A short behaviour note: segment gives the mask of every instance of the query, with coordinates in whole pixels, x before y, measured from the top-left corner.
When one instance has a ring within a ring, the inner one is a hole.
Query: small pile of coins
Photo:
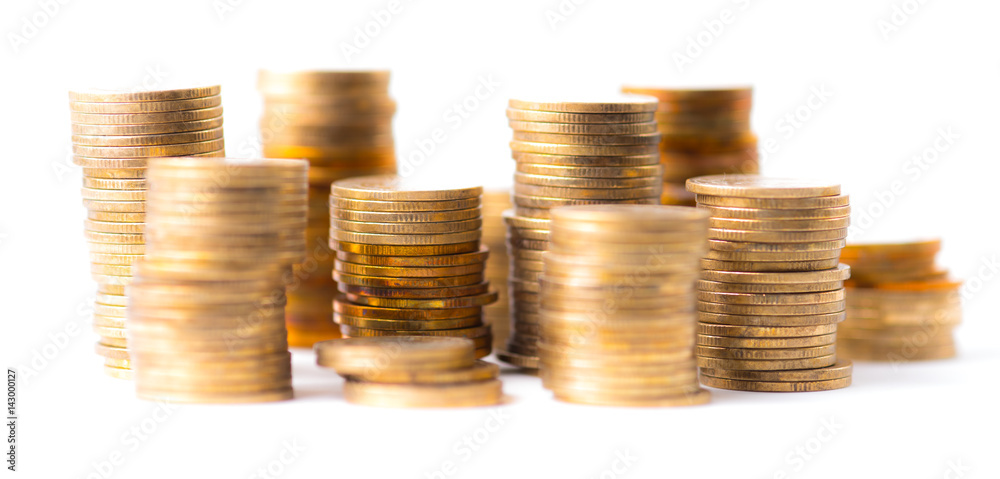
[[[499,404],[503,396],[498,365],[476,359],[478,347],[470,339],[426,336],[392,336],[339,339],[320,342],[314,346],[319,366],[331,368],[346,379],[343,389],[345,399],[351,403],[378,407],[419,408],[475,407]]]
[[[511,207],[510,190],[506,189],[484,190],[482,201],[483,234],[482,239],[483,245],[489,248],[490,253],[486,267],[486,278],[499,294],[497,302],[485,308],[486,320],[491,326],[493,337],[493,347],[495,351],[502,348],[510,334],[510,299],[507,286],[509,261],[506,249],[506,232],[502,216],[503,212]]]
[[[328,247],[330,183],[350,177],[396,173],[392,123],[396,107],[388,92],[390,76],[389,71],[318,71],[284,72],[259,71],[258,88],[265,100],[260,128],[265,156],[272,158],[304,158],[309,160],[309,224],[307,230],[307,258],[294,268],[288,287],[287,324],[291,346],[311,347],[315,342],[340,337],[339,330],[330,322],[332,300],[336,294],[336,284],[332,278],[334,256]]]
[[[134,366],[137,396],[144,399],[200,403],[226,403],[272,401],[292,398],[290,359],[284,320],[285,288],[283,277],[304,255],[307,162],[300,160],[249,160],[164,158],[149,161],[147,255],[136,264],[134,283],[128,287],[129,347]]]
[[[685,180],[692,177],[722,174],[754,174],[758,172],[757,137],[751,132],[750,121],[752,101],[752,87],[701,89],[677,89],[634,87],[623,87],[624,92],[656,97],[660,103],[655,117],[661,134],[660,149],[664,181],[662,203],[695,206],[694,195],[685,190]]]
[[[842,251],[841,260],[851,266],[853,276],[847,283],[847,320],[838,328],[838,355],[859,360],[899,362],[952,358],[957,354],[952,330],[961,322],[962,314],[960,292],[961,282],[949,279],[948,271],[937,267],[936,256],[941,247],[940,239],[900,243],[850,244]]]
[[[536,369],[538,365],[538,349],[539,280],[542,270],[542,254],[547,248],[549,240],[550,209],[567,205],[603,204],[658,204],[662,188],[661,171],[657,146],[659,139],[654,118],[657,103],[655,98],[630,95],[623,95],[600,102],[541,102],[510,100],[507,115],[515,136],[510,144],[516,164],[513,199],[514,209],[504,214],[510,263],[508,291],[510,297],[511,333],[505,348],[497,354],[501,360],[523,368]]]
[[[709,400],[709,392],[700,388],[694,352],[696,319],[694,289],[699,269],[698,263],[705,251],[708,213],[687,207],[648,205],[580,205],[552,209],[550,249],[545,253],[541,281],[540,338],[541,378],[545,387],[552,390],[557,399],[577,403],[625,406],[676,406],[702,404]]]
[[[852,368],[849,361],[839,361],[836,354],[837,324],[845,319],[845,281],[851,274],[848,266],[839,264],[839,254],[845,243],[849,221],[849,197],[841,194],[839,184],[744,175],[719,175],[688,179],[687,188],[696,195],[698,207],[709,213],[709,250],[702,262],[702,279],[698,284],[698,362],[704,386],[751,391],[788,392],[838,389],[850,385]]]
[[[492,350],[492,337],[489,324],[483,323],[483,307],[497,301],[497,292],[491,291],[484,270],[490,250],[481,246],[481,187],[448,188],[393,176],[374,176],[348,179],[333,183],[330,200],[331,216],[330,247],[337,252],[333,274],[341,294],[333,301],[334,317],[345,337],[405,335],[424,336],[451,336],[469,338],[474,342],[476,357],[486,357]]]
[[[95,349],[104,359],[104,371],[112,377],[131,378],[131,367],[126,338],[125,287],[132,279],[132,267],[144,253],[146,178],[147,160],[152,157],[177,156],[224,156],[223,121],[219,86],[210,86],[176,90],[128,92],[100,91],[73,91],[69,92],[74,163],[83,169],[83,202],[87,210],[85,234],[90,250],[91,272],[98,285],[93,321],[94,330],[101,337]]]

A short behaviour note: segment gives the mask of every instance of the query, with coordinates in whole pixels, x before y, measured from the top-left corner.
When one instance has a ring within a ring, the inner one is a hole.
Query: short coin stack
[[[567,205],[602,204],[658,204],[662,187],[657,145],[660,141],[653,118],[657,103],[654,98],[631,95],[622,95],[599,102],[541,102],[510,100],[507,115],[515,137],[510,144],[517,164],[514,181],[513,210],[505,214],[510,267],[508,289],[511,311],[511,335],[505,350],[498,352],[498,358],[523,368],[538,368],[537,338],[540,287],[538,282],[542,269],[541,255],[547,248],[549,237],[549,212],[551,208]]]
[[[849,219],[849,200],[837,184],[749,175],[724,175],[692,178],[687,181],[688,189],[697,195],[698,207],[709,213],[709,250],[702,262],[702,279],[698,284],[698,358],[703,385],[736,390],[783,392],[829,390],[849,386],[851,379],[850,361],[838,361],[836,354],[837,324],[845,318],[845,292],[843,283],[850,275],[848,266],[839,264],[840,249],[844,246]]]
[[[133,264],[144,254],[146,171],[148,158],[167,156],[224,156],[223,123],[220,87],[210,86],[177,90],[126,92],[100,91],[73,91],[69,93],[72,124],[74,163],[83,168],[83,201],[88,211],[85,223],[85,235],[90,247],[91,272],[98,285],[93,328],[101,338],[95,349],[105,360],[105,372],[114,377],[127,378],[131,376],[130,359],[126,346],[125,286],[131,282]]]
[[[494,364],[476,360],[477,347],[471,339],[424,336],[391,336],[339,339],[316,343],[317,363],[321,366],[331,368],[346,378],[343,391],[346,401],[356,404],[383,407],[470,407],[496,405],[502,400],[502,384],[498,378],[499,368]]]
[[[482,202],[483,233],[482,242],[488,248],[490,252],[486,267],[486,277],[498,294],[498,301],[485,309],[486,319],[492,328],[494,351],[502,348],[510,333],[510,300],[507,286],[509,262],[505,242],[506,231],[502,217],[502,213],[511,207],[510,189],[494,189],[484,191]]]
[[[336,284],[332,278],[333,254],[328,248],[330,183],[349,177],[396,173],[392,126],[396,105],[388,95],[389,71],[318,71],[284,72],[260,71],[257,86],[264,98],[264,110],[260,125],[265,156],[272,158],[304,158],[309,160],[309,225],[307,229],[307,257],[303,263],[295,267],[288,289],[287,324],[291,346],[310,347],[317,341],[339,337],[339,330],[330,322],[332,300],[336,294]]]
[[[331,208],[330,247],[336,251],[334,274],[341,295],[334,301],[334,319],[345,337],[404,335],[464,337],[474,341],[476,357],[488,356],[493,348],[490,326],[483,321],[483,307],[497,301],[497,293],[490,290],[484,273],[489,250],[481,245],[481,187],[444,188],[422,182],[391,176],[373,176],[343,180],[333,183],[330,200]]]
[[[664,204],[695,205],[694,195],[685,190],[685,180],[692,177],[721,174],[753,174],[758,172],[757,138],[750,129],[750,118],[752,102],[752,87],[701,89],[677,89],[634,87],[623,87],[623,92],[653,96],[660,100],[656,118],[662,137],[660,147],[664,184],[662,200]]]
[[[134,377],[139,398],[201,403],[260,402],[286,399],[292,396],[290,362],[284,318],[285,292],[284,276],[304,257],[305,245],[307,163],[302,160],[246,160],[166,158],[151,160],[148,175],[150,185],[148,202],[147,255],[136,264],[135,281],[128,287],[129,349],[136,368]]]
[[[698,263],[705,250],[708,214],[692,208],[654,205],[583,205],[557,208],[551,211],[552,228],[550,249],[546,252],[541,280],[540,339],[541,376],[544,386],[552,390],[557,399],[578,403],[624,406],[680,406],[706,403],[710,394],[699,387],[694,350],[696,319],[694,287],[699,271]]]
[[[962,319],[960,294],[961,282],[948,279],[948,271],[938,267],[935,258],[941,247],[940,239],[899,243],[851,244],[844,249],[840,260],[852,266],[852,277],[847,284],[847,320],[840,325],[838,333],[838,354],[848,358],[862,360],[900,362],[952,358],[957,353],[952,332]]]

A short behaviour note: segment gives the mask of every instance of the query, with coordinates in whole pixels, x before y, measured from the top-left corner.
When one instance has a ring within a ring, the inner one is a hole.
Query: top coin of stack
[[[484,191],[482,203],[483,231],[482,243],[489,248],[490,253],[487,263],[486,277],[499,294],[497,302],[487,307],[485,311],[487,321],[491,326],[493,336],[494,350],[499,350],[509,337],[510,329],[509,295],[507,286],[509,263],[505,241],[505,227],[502,218],[502,213],[511,207],[511,194],[509,188],[488,190]]]
[[[510,99],[507,115],[515,136],[510,144],[516,164],[513,201],[514,209],[506,213],[508,252],[510,257],[509,290],[511,314],[511,335],[505,350],[498,353],[500,359],[520,367],[538,368],[538,349],[539,278],[542,270],[541,253],[547,249],[549,237],[549,210],[558,206],[619,203],[632,204],[658,204],[662,186],[657,145],[659,140],[654,117],[657,103],[655,98],[632,95],[619,95],[600,101],[543,102]]]
[[[327,246],[330,224],[329,199],[331,182],[350,177],[396,173],[392,121],[397,106],[388,93],[390,75],[389,71],[313,71],[289,72],[259,71],[258,88],[264,98],[264,110],[260,125],[265,156],[273,158],[305,158],[309,160],[309,198],[310,222],[307,230],[308,258],[295,268],[288,289],[288,315],[289,341],[294,346],[310,347],[314,342],[339,337],[339,331],[330,321],[332,300],[336,293],[336,284],[332,278],[333,254]]]
[[[70,91],[69,95],[71,115],[74,163],[83,169],[83,202],[88,211],[85,223],[85,235],[89,244],[92,275],[99,285],[94,314],[94,328],[101,339],[97,346],[98,353],[105,358],[105,372],[116,377],[130,377],[130,359],[126,350],[125,327],[125,286],[131,282],[132,266],[144,253],[146,170],[148,158],[168,156],[224,156],[223,119],[219,85],[175,90],[124,92],[93,90]]]
[[[948,279],[948,271],[937,266],[935,258],[941,247],[940,239],[898,243],[850,244],[843,251],[840,260],[852,266],[852,277],[847,283],[847,318],[838,331],[838,354],[854,359],[899,362],[950,358],[957,354],[952,331],[961,321],[960,282]]]
[[[705,386],[754,391],[814,391],[847,387],[851,380],[851,363],[836,359],[836,325],[845,318],[845,291],[842,283],[849,277],[849,267],[839,264],[840,249],[844,246],[849,220],[849,200],[834,183],[763,177],[752,175],[725,175],[689,178],[687,188],[697,195],[698,207],[709,213],[709,250],[702,264],[702,279],[698,284],[698,361]]]
[[[717,88],[709,89],[674,89],[625,86],[623,92],[656,97],[660,101],[656,119],[662,137],[660,145],[661,159],[664,169],[664,189],[662,203],[695,206],[694,195],[685,190],[684,180],[692,177],[708,175],[741,173],[754,174],[758,172],[757,138],[750,129],[750,117],[752,102],[752,87]]]
[[[489,325],[483,323],[483,307],[496,301],[498,293],[489,290],[484,271],[489,249],[481,246],[481,187],[446,187],[393,176],[374,176],[343,180],[333,183],[330,200],[331,208],[330,247],[336,251],[334,274],[341,295],[334,302],[334,321],[341,325],[341,331],[346,337],[404,335],[450,336],[469,338],[474,341],[478,358],[491,353],[492,341]]]

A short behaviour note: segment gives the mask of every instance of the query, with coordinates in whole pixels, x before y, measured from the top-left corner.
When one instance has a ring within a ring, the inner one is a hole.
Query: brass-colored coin
[[[561,401],[579,404],[602,406],[633,407],[677,407],[703,405],[708,403],[711,397],[709,391],[699,389],[683,394],[655,397],[624,397],[609,393],[582,392],[562,390],[554,390],[554,397]]]
[[[777,219],[760,220],[721,218],[710,218],[709,223],[710,228],[716,228],[755,231],[806,231],[829,230],[848,227],[850,223],[850,217],[842,217],[838,218],[809,219],[801,220]]]
[[[731,251],[719,251],[710,249],[705,256],[706,259],[728,262],[749,262],[753,263],[760,262],[810,262],[840,259],[840,249],[817,251],[793,252],[753,252]]]
[[[110,179],[133,180],[144,180],[146,175],[145,168],[120,169],[110,168],[82,168],[84,178],[97,179]]]
[[[844,311],[846,304],[842,301],[804,305],[763,305],[727,304],[698,301],[697,306],[699,311],[705,312],[736,315],[779,316],[791,316],[825,314],[834,313]]]
[[[800,221],[805,220],[835,218],[849,217],[851,211],[850,206],[845,206],[826,208],[800,209],[777,209],[743,208],[714,206],[704,205],[698,205],[707,211],[714,218],[725,218],[755,220],[795,220]]]
[[[785,243],[809,243],[839,240],[846,238],[849,228],[843,228],[827,230],[794,232],[778,231],[755,231],[709,228],[708,233],[709,239],[740,242]]]
[[[758,338],[730,337],[699,334],[696,339],[698,345],[728,348],[751,349],[772,349],[818,347],[835,343],[837,338],[836,333],[823,335],[804,337],[780,338]]]
[[[849,265],[840,264],[836,268],[820,271],[798,272],[751,272],[729,271],[702,271],[701,275],[703,280],[730,283],[777,284],[813,283],[836,281],[843,281],[849,278],[851,273]]]
[[[477,218],[467,220],[438,222],[402,223],[383,223],[351,221],[338,219],[331,220],[331,228],[352,232],[396,235],[451,234],[479,230],[482,225],[482,220]]]
[[[717,378],[750,381],[785,382],[820,381],[847,378],[852,375],[853,365],[851,361],[846,359],[839,359],[834,365],[813,369],[768,371],[764,370],[746,370],[702,368],[701,375]]]
[[[224,139],[217,139],[183,144],[148,146],[122,147],[98,147],[74,145],[73,150],[74,154],[84,157],[106,158],[155,157],[185,156],[212,152],[224,149]]]
[[[464,308],[489,305],[498,299],[498,293],[491,292],[484,294],[446,298],[415,299],[397,298],[385,298],[356,295],[345,293],[345,297],[350,301],[359,304],[392,308],[421,309],[452,308]]]
[[[477,198],[482,195],[482,187],[454,187],[428,182],[424,183],[395,176],[378,176],[372,177],[353,178],[336,182],[332,186],[331,194],[338,197],[362,200],[391,201],[447,201]]]
[[[223,127],[213,128],[213,129],[164,134],[147,134],[127,136],[83,135],[73,135],[72,140],[74,144],[99,147],[127,147],[169,145],[208,141],[224,138]]]
[[[602,178],[606,179],[625,178],[645,178],[654,177],[658,178],[662,175],[660,165],[640,166],[603,167],[571,166],[527,163],[518,161],[516,167],[516,171],[522,173],[530,175],[544,175],[552,177],[569,178]]]
[[[745,326],[705,323],[698,323],[697,330],[699,334],[728,337],[753,338],[792,338],[825,335],[836,333],[838,328],[836,323],[822,325],[806,326],[776,327]]]
[[[539,358],[536,356],[524,355],[504,350],[498,350],[496,353],[497,359],[519,368],[530,369],[538,369],[539,365]]]
[[[412,246],[445,245],[476,242],[481,238],[482,234],[480,229],[458,233],[440,234],[389,234],[361,233],[330,228],[330,241],[376,245],[403,245]]]
[[[660,159],[659,154],[647,154],[627,156],[591,156],[544,154],[516,151],[512,151],[512,157],[519,163],[573,167],[606,168],[654,166],[658,166]]]
[[[132,369],[132,361],[125,359],[119,359],[105,358],[104,365],[114,368],[123,369]]]
[[[550,242],[542,240],[535,240],[523,238],[512,238],[508,237],[506,243],[511,250],[517,250],[524,249],[538,251],[547,251]]]
[[[126,306],[126,296],[122,295],[114,295],[103,293],[98,293],[95,300],[96,303],[115,306],[119,306],[123,307]]]
[[[453,370],[433,371],[420,370],[412,371],[401,371],[383,370],[368,375],[364,378],[348,376],[348,380],[366,380],[384,384],[449,384],[491,380],[499,378],[499,366],[483,361],[476,361],[472,367]]]
[[[778,305],[807,304],[827,303],[835,301],[844,301],[846,292],[842,289],[827,292],[813,293],[761,294],[733,293],[726,293],[699,291],[696,296],[699,300],[718,303],[760,305]]]
[[[484,263],[477,263],[465,265],[437,267],[405,267],[364,265],[337,261],[335,265],[335,271],[354,275],[403,278],[432,278],[469,275],[482,272],[485,268]]]
[[[150,387],[137,388],[136,395],[139,399],[168,401],[178,403],[227,404],[269,402],[289,400],[295,396],[290,384],[288,387],[272,391],[244,392],[234,393],[230,392],[222,393],[209,393],[202,391],[193,392],[189,391],[170,391],[154,389]]]
[[[132,370],[127,368],[113,367],[115,366],[105,365],[103,368],[105,374],[116,379],[131,380],[134,378],[134,374]]]
[[[730,109],[732,103],[738,101],[748,101],[752,98],[753,90],[752,86],[738,86],[710,88],[686,89],[634,86],[630,85],[621,87],[624,93],[651,96],[662,102],[688,103],[693,105],[716,104],[726,105]]]
[[[750,198],[730,196],[715,196],[703,194],[698,194],[696,198],[699,205],[739,208],[786,209],[794,210],[843,207],[849,206],[849,195],[822,196],[799,198]]]
[[[418,319],[429,320],[467,317],[481,314],[481,307],[469,307],[442,309],[427,309],[413,310],[401,308],[367,306],[349,303],[338,298],[334,303],[334,311],[343,315],[366,318],[401,320],[411,320]]]
[[[514,140],[509,143],[512,151],[517,152],[553,155],[586,156],[633,156],[652,155],[658,151],[657,145],[616,145],[608,146],[560,144],[518,141]]]
[[[801,253],[826,252],[840,249],[846,245],[846,241],[842,239],[829,241],[800,243],[763,243],[726,241],[710,239],[709,246],[711,250],[716,251],[747,253],[766,253],[770,254],[785,253]]]
[[[480,249],[479,241],[471,241],[462,243],[435,245],[378,245],[336,241],[331,239],[330,247],[336,251],[363,255],[386,256],[435,256],[476,252]]]
[[[105,275],[128,276],[132,275],[132,267],[129,265],[119,265],[99,264],[91,264],[91,273],[96,274]]]
[[[94,125],[131,125],[153,123],[188,122],[216,118],[222,116],[223,110],[221,106],[193,110],[144,113],[110,114],[71,112],[71,122]]]
[[[343,325],[361,328],[403,331],[430,330],[448,330],[473,327],[482,325],[482,320],[480,315],[473,316],[434,320],[420,319],[383,319],[358,317],[335,313],[333,319],[335,323]]]
[[[100,136],[131,136],[154,135],[165,135],[215,129],[223,126],[223,118],[219,116],[214,118],[182,122],[135,124],[107,125],[100,125],[76,123],[71,124],[73,135]]]
[[[75,155],[73,158],[73,164],[86,169],[115,169],[124,170],[145,169],[148,165],[150,158],[143,157],[139,158],[112,158],[90,157]],[[219,149],[202,153],[186,155],[192,157],[220,157],[224,156],[224,149]]]
[[[147,183],[145,179],[115,179],[93,178],[83,176],[83,187],[87,189],[110,190],[143,190],[147,188]]]
[[[131,255],[141,255],[145,254],[145,244],[125,244],[103,243],[98,243],[90,242],[87,247],[91,253],[100,254]]]
[[[531,185],[520,183],[514,183],[515,202],[527,206],[534,206],[530,204],[525,204],[520,201],[519,196],[527,196],[582,200],[636,200],[654,198],[659,198],[661,186],[628,188],[571,188]]]
[[[833,196],[840,194],[840,184],[818,181],[768,177],[757,175],[717,175],[715,176],[705,176],[688,179],[686,185],[688,190],[699,195],[705,195],[725,197],[758,198],[803,198]]]
[[[489,248],[482,246],[478,252],[429,256],[391,256],[363,255],[342,251],[336,251],[337,259],[345,262],[366,265],[389,267],[448,267],[480,264],[487,260],[489,253]]]
[[[88,242],[95,243],[131,245],[140,245],[145,243],[144,234],[123,234],[105,233],[90,231],[85,231],[84,233],[85,238]]]
[[[70,101],[70,110],[74,112],[108,114],[123,114],[169,112],[193,110],[216,107],[221,105],[221,97],[217,95],[203,97],[160,101],[116,102],[96,102]]]
[[[482,215],[482,208],[472,208],[461,210],[420,212],[383,212],[350,210],[334,207],[331,211],[331,216],[337,219],[358,222],[381,223],[423,223],[456,222],[480,219]]]
[[[85,230],[103,233],[126,234],[142,234],[145,230],[145,223],[121,222],[110,222],[89,220],[85,220]]]
[[[512,241],[532,240],[549,242],[551,238],[551,232],[546,229],[522,229],[511,226],[508,230],[508,234],[505,239]]]
[[[726,293],[765,294],[802,293],[824,292],[837,290],[844,287],[844,283],[840,281],[809,283],[771,284],[737,283],[726,283],[713,281],[699,280],[697,284],[699,290]]]
[[[470,209],[479,207],[481,202],[479,197],[452,200],[434,201],[392,201],[362,200],[332,196],[330,200],[331,211],[338,209],[356,210],[370,212],[391,212],[395,213],[416,212],[439,212]]]
[[[655,98],[637,95],[619,94],[600,101],[570,102],[544,102],[510,99],[508,103],[509,109],[522,110],[552,112],[591,113],[631,113],[656,112],[657,102]]]
[[[735,390],[765,392],[801,392],[824,391],[844,388],[851,385],[851,376],[843,378],[811,381],[791,381],[779,382],[753,381],[718,378],[702,375],[701,380],[702,384],[711,387]]]
[[[128,190],[106,189],[96,189],[83,187],[81,191],[82,196],[85,201],[89,200],[104,201],[146,201],[146,190]]]
[[[698,345],[695,352],[700,357],[741,360],[780,360],[813,358],[834,355],[836,345],[831,343],[823,346],[779,349],[749,348],[739,349],[735,348]],[[800,369],[798,368],[784,368],[788,369]]]
[[[319,343],[314,346],[318,365],[336,369],[339,374],[365,377],[380,370],[438,370],[473,366],[475,362],[473,342],[467,339],[435,336],[382,336],[374,337],[336,339]]]
[[[439,336],[460,337],[472,339],[476,339],[485,338],[491,335],[491,326],[488,324],[482,324],[477,326],[453,329],[430,330],[401,331],[378,329],[370,329],[347,326],[340,326],[342,333],[349,337],[382,336],[405,336],[409,335],[426,336]]]
[[[517,172],[515,176],[515,182],[519,184],[566,188],[609,189],[650,187],[657,186],[662,183],[662,179],[658,177],[610,178],[573,178],[554,176],[536,175]]]
[[[478,407],[499,404],[503,396],[500,380],[487,380],[444,385],[436,384],[387,384],[371,382],[347,381],[344,386],[344,397],[350,403],[379,407],[408,408],[431,408]]]
[[[610,145],[655,145],[659,143],[660,136],[658,132],[651,133],[635,134],[593,135],[582,135],[538,132],[522,131],[515,130],[512,138],[516,141],[576,145],[591,145],[595,146]]]
[[[653,133],[657,133],[657,126],[656,122],[628,123],[582,124],[576,123],[561,123],[534,121],[526,121],[510,120],[509,126],[516,131],[578,135],[629,135]]]
[[[93,89],[69,91],[69,101],[74,102],[138,102],[149,101],[153,102],[178,100],[207,97],[221,94],[221,86],[205,86],[180,89],[151,91],[142,90],[138,91],[122,90],[124,91]]]
[[[636,113],[574,113],[530,110],[525,109],[507,108],[506,113],[508,119],[514,121],[527,121],[553,123],[572,123],[595,124],[620,123],[645,123],[654,121],[656,115],[651,111]]]

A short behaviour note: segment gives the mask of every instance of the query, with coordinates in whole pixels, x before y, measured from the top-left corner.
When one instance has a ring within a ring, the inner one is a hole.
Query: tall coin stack
[[[849,267],[838,263],[849,223],[849,200],[838,184],[747,175],[723,175],[692,178],[687,181],[688,189],[697,195],[698,207],[709,213],[709,249],[702,263],[702,279],[698,284],[698,361],[703,385],[727,389],[778,392],[813,391],[843,388],[851,384],[851,362],[838,360],[836,353],[837,324],[845,319],[845,281],[850,275]]]
[[[550,227],[549,213],[551,208],[567,205],[600,204],[658,204],[662,187],[658,150],[659,137],[654,119],[657,103],[654,98],[631,95],[621,95],[603,102],[539,102],[510,100],[507,115],[515,136],[510,144],[516,164],[513,199],[514,209],[505,214],[510,265],[508,292],[510,299],[511,334],[505,349],[497,353],[501,360],[522,368],[538,369],[539,281],[542,269],[542,253],[548,248]]]
[[[705,251],[708,214],[688,207],[645,205],[583,205],[557,208],[551,211],[551,246],[545,254],[541,281],[540,338],[541,376],[544,386],[552,390],[557,399],[576,403],[623,406],[677,406],[707,403],[710,394],[699,386],[694,354],[696,317],[694,284],[698,277],[699,261]]]
[[[444,188],[393,176],[371,176],[333,182],[330,201],[331,207],[330,247],[336,251],[334,274],[341,295],[333,301],[334,317],[345,337],[408,335],[465,337],[474,341],[476,357],[488,356],[493,348],[490,326],[483,321],[483,308],[497,300],[497,293],[490,290],[485,271],[489,250],[482,246],[481,187]]]
[[[330,320],[332,300],[336,294],[336,284],[332,278],[333,254],[328,248],[330,183],[349,177],[396,173],[392,121],[397,106],[388,93],[390,73],[386,71],[311,71],[284,73],[260,71],[257,85],[264,98],[264,111],[260,124],[264,155],[271,158],[304,158],[309,160],[309,225],[307,229],[307,258],[294,268],[288,291],[287,324],[291,346],[311,347],[315,342],[338,337],[340,332]]]
[[[152,157],[173,156],[224,156],[223,123],[220,87],[211,86],[176,90],[127,92],[98,91],[73,91],[69,92],[74,163],[83,169],[83,203],[86,208],[85,235],[89,244],[92,277],[98,282],[98,292],[94,309],[93,326],[100,339],[96,346],[97,353],[104,358],[104,371],[113,377],[131,378],[131,368],[126,339],[125,286],[132,281],[132,266],[144,253],[146,178],[147,160]]]
[[[756,174],[758,170],[757,137],[751,132],[750,121],[752,101],[752,87],[705,89],[677,89],[634,87],[623,87],[624,92],[656,97],[660,103],[655,117],[662,135],[660,146],[661,159],[664,169],[664,189],[662,199],[663,204],[695,205],[694,195],[685,190],[685,180],[692,177],[722,174]]]
[[[486,276],[492,286],[498,293],[498,301],[485,309],[487,321],[491,326],[493,337],[493,347],[495,351],[501,349],[510,335],[510,298],[507,291],[507,287],[509,263],[505,241],[506,232],[502,216],[503,212],[511,207],[511,194],[509,189],[500,189],[484,190],[482,204],[483,232],[482,243],[489,248],[490,253],[486,268]]]
[[[134,377],[139,398],[200,403],[224,403],[271,401],[292,398],[290,359],[284,318],[285,292],[284,275],[305,255],[306,195],[307,162],[300,160],[203,160],[166,158],[151,160],[148,175],[150,185],[148,202],[147,255],[137,264],[134,283],[130,286],[128,307],[130,352],[136,368]]]
[[[847,358],[862,360],[898,362],[952,358],[957,354],[952,330],[961,322],[962,314],[960,292],[961,282],[949,279],[948,271],[936,266],[936,256],[941,246],[940,239],[898,243],[850,244],[842,251],[841,260],[851,266],[852,276],[847,285],[847,320],[839,326],[837,352]]]

